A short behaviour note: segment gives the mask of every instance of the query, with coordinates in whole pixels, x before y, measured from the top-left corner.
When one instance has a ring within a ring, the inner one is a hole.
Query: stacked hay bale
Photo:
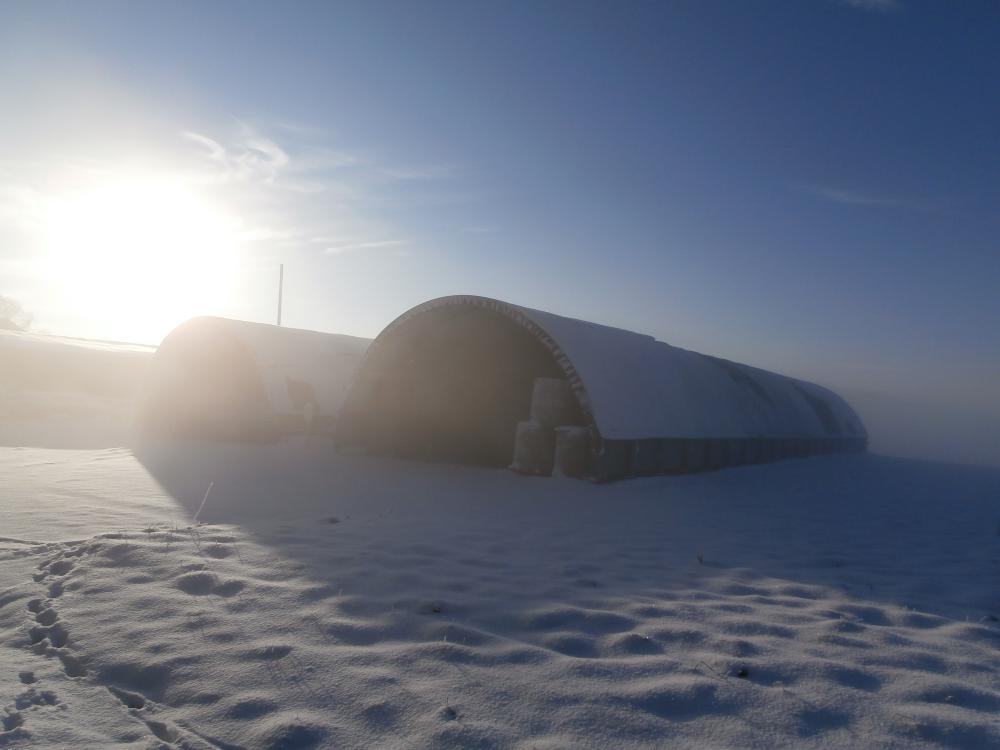
[[[569,384],[565,379],[544,377],[534,379],[529,421],[518,422],[515,441],[512,469],[520,473],[539,476],[550,476],[554,471],[565,476],[580,477],[587,471],[589,448],[589,434],[585,427],[580,426],[579,408]]]

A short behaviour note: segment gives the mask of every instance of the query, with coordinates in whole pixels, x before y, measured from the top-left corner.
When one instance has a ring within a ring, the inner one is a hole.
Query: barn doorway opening
[[[366,446],[370,452],[416,459],[501,467],[511,465],[519,422],[529,420],[536,378],[565,379],[565,375],[549,349],[523,325],[491,309],[470,305],[449,305],[422,311],[387,330],[370,349],[342,415],[349,441]],[[582,424],[583,418],[574,397],[573,423]]]

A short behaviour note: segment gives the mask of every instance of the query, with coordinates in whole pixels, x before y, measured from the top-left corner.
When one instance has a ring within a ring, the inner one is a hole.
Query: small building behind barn
[[[164,339],[150,363],[147,381],[136,416],[137,427],[145,433],[204,438],[263,441],[289,434],[332,434],[337,416],[369,343],[367,339],[215,317],[198,317],[181,324]]]
[[[338,432],[341,441],[364,446],[371,452],[431,460],[505,466],[530,474],[564,473],[603,481],[634,476],[689,472],[827,453],[864,451],[868,437],[858,416],[842,398],[824,387],[730,361],[677,348],[646,335],[551,314],[480,296],[449,296],[421,304],[398,317],[371,344],[343,406]]]

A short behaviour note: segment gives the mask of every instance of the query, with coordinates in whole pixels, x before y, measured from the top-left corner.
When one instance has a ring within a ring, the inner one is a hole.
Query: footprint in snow
[[[264,697],[249,697],[238,701],[225,711],[225,715],[230,719],[244,720],[255,719],[278,710],[279,705],[273,701]]]
[[[87,674],[87,670],[79,658],[64,648],[57,648],[52,650],[62,663],[65,673],[70,677],[85,677]]]
[[[211,593],[216,586],[217,580],[214,574],[203,571],[192,572],[179,576],[175,582],[176,587],[188,594],[193,595],[206,595]]]
[[[215,543],[203,547],[203,552],[209,556],[216,559],[222,559],[227,558],[234,554],[233,549],[230,547],[223,544]]]
[[[291,645],[279,644],[270,644],[243,651],[242,658],[249,660],[258,660],[271,661],[281,659],[287,656],[292,650]]]
[[[29,708],[33,706],[53,706],[60,703],[59,699],[53,691],[47,690],[38,691],[34,688],[30,688],[26,691],[15,698],[15,709],[20,710]]]
[[[29,629],[29,638],[32,644],[41,652],[46,651],[43,642],[47,639],[51,645],[56,648],[64,648],[68,643],[69,636],[68,632],[62,624],[57,622],[50,626],[34,626]]]
[[[213,594],[223,597],[234,597],[244,589],[246,584],[242,581],[234,579],[220,582],[215,574],[202,570],[183,574],[176,579],[174,585],[183,592],[193,596],[203,596]]]
[[[23,715],[17,711],[9,711],[5,710],[4,713],[0,718],[0,727],[3,727],[0,731],[0,740],[5,740],[4,735],[8,735],[8,738],[13,738],[12,735],[22,735]]]
[[[141,694],[112,685],[108,685],[108,689],[126,708],[133,709],[141,709],[145,707],[146,703],[146,699]]]
[[[51,575],[58,576],[63,576],[70,572],[74,567],[74,563],[71,561],[63,559],[54,562],[49,566],[48,571]]]

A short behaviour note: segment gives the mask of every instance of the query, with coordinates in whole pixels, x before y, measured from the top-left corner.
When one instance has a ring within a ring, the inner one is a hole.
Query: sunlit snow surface
[[[1000,471],[859,455],[815,458],[686,477],[637,480],[606,485],[334,453],[329,443],[297,440],[261,447],[169,442],[108,451],[0,448],[0,747],[357,748],[549,748],[1000,747]]]

